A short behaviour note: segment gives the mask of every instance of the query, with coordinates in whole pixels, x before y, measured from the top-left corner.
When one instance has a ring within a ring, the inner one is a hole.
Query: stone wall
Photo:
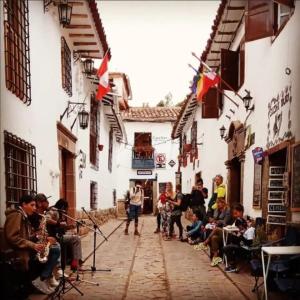
[[[117,212],[116,208],[111,208],[107,209],[102,209],[93,211],[89,211],[90,215],[96,220],[98,225],[100,226],[107,222],[111,219],[113,219],[117,218]],[[93,228],[93,224],[86,214],[82,211],[76,211],[76,219],[81,220],[88,226]],[[83,226],[80,226],[79,233],[79,235],[83,235],[88,233],[89,229]]]

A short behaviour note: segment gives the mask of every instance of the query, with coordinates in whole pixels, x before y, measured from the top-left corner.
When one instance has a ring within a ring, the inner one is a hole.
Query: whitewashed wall
[[[171,122],[160,123],[140,122],[124,122],[128,140],[128,145],[121,146],[116,158],[116,165],[118,177],[118,199],[122,199],[125,193],[129,188],[129,179],[155,179],[155,174],[157,174],[157,183],[171,181],[175,187],[175,173],[178,167],[177,162],[177,159],[179,151],[179,147],[178,140],[170,141],[172,126]],[[165,169],[153,169],[152,175],[146,176],[137,175],[137,170],[131,168],[132,160],[132,145],[134,145],[134,132],[152,132],[152,143],[156,153],[166,153],[166,160],[167,164]],[[169,160],[174,160],[177,164],[173,168],[168,165]],[[166,144],[161,142],[166,141]]]
[[[245,208],[245,213],[254,217],[261,216],[261,209],[252,209],[253,189],[254,165],[252,151],[255,147],[262,147],[266,150],[268,130],[267,126],[268,122],[268,103],[288,86],[291,86],[292,100],[291,105],[287,104],[282,107],[283,117],[281,128],[279,136],[282,136],[288,129],[288,111],[290,108],[292,125],[291,130],[296,141],[300,141],[300,120],[299,116],[300,108],[300,55],[300,2],[295,1],[296,8],[294,14],[276,39],[266,38],[251,42],[246,43],[245,48],[245,82],[240,91],[241,96],[245,95],[244,89],[250,90],[255,106],[255,110],[248,119],[246,125],[251,125],[253,133],[255,131],[255,144],[246,151],[246,158],[244,168],[244,190],[243,201]],[[229,100],[225,99],[225,103],[223,113],[218,120],[209,120],[201,118],[201,107],[198,107],[195,118],[198,122],[198,142],[203,142],[203,146],[199,146],[199,165],[193,172],[191,163],[186,168],[182,168],[183,176],[183,191],[188,193],[194,181],[194,174],[199,171],[202,171],[202,177],[211,194],[211,187],[212,177],[220,172],[226,179],[227,170],[224,163],[227,159],[227,144],[220,139],[219,128],[223,125],[228,129],[231,122],[237,120],[244,123],[246,119],[246,112],[242,101],[231,92],[225,92],[239,104],[238,110]],[[236,50],[244,34],[244,25],[242,25],[232,46],[232,50]],[[293,213],[292,218],[295,221],[300,221],[300,213]],[[285,75],[285,67],[291,68],[291,75]],[[227,114],[232,116],[230,121],[225,116]],[[235,113],[230,113],[228,109],[233,109]],[[190,134],[190,127],[187,133]]]
[[[82,73],[82,66],[79,61],[75,64],[72,57],[72,86],[73,96],[69,97],[63,89],[61,81],[61,36],[64,36],[72,52],[72,43],[68,38],[68,34],[64,34],[64,30],[59,24],[56,11],[55,15],[52,10],[44,14],[43,1],[29,1],[30,43],[30,58],[32,102],[30,106],[26,106],[16,96],[5,88],[5,74],[4,63],[1,63],[1,127],[0,142],[1,148],[0,211],[0,225],[4,223],[4,214],[6,206],[4,155],[4,139],[3,132],[6,130],[34,145],[37,153],[37,169],[38,191],[52,196],[49,203],[53,204],[59,197],[59,177],[51,177],[50,172],[59,173],[57,133],[56,123],[67,106],[67,101],[82,102],[86,96],[86,109],[90,112],[90,98],[91,86]],[[97,181],[99,194],[98,198],[98,208],[112,207],[113,200],[112,193],[114,187],[113,175],[108,172],[107,164],[108,150],[108,138],[109,130],[107,119],[101,114],[100,143],[105,144],[104,149],[100,154],[99,172],[92,170],[89,163],[89,129],[83,130],[79,128],[78,121],[74,126],[73,133],[78,139],[76,146],[77,154],[80,149],[86,154],[87,168],[83,170],[83,178],[79,180],[79,158],[76,159],[76,206],[78,210],[83,206],[90,208],[90,180]],[[62,123],[69,129],[75,117],[73,112],[68,119],[66,115]],[[1,22],[1,62],[4,62],[3,39],[4,41],[3,27]],[[3,2],[0,0],[0,12],[3,13]],[[116,152],[117,145],[113,148]]]

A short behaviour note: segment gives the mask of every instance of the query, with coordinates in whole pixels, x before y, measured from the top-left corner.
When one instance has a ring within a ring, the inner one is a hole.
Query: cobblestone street
[[[109,237],[109,241],[102,244],[97,251],[96,260],[96,267],[100,269],[110,268],[112,272],[96,272],[93,278],[87,272],[82,279],[98,282],[99,286],[83,282],[76,284],[84,294],[83,298],[73,289],[62,298],[67,299],[145,299],[244,299],[244,297],[228,278],[217,268],[210,267],[207,255],[201,251],[196,251],[189,245],[176,241],[164,242],[159,235],[152,234],[155,228],[155,218],[151,216],[141,218],[140,225],[141,237],[133,236],[133,224],[131,224],[129,237],[124,235],[125,222],[113,220],[102,227],[104,234],[110,234],[115,228],[120,227]],[[84,255],[90,254],[92,243],[91,236],[83,239]],[[85,266],[89,267],[92,262],[92,256],[86,261]]]

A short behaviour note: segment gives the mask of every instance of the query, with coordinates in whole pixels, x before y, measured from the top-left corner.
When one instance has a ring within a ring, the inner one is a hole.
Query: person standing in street
[[[216,187],[208,204],[208,208],[207,212],[208,216],[213,216],[214,212],[214,211],[217,207],[216,202],[218,198],[222,198],[226,199],[226,188],[224,184],[223,183],[223,176],[219,174],[215,176],[215,183]]]
[[[166,202],[166,193],[164,190],[159,197],[157,205],[157,212],[158,210],[157,217],[157,227],[154,233],[160,233],[160,230],[162,221],[162,217],[161,212]]]
[[[170,234],[169,233],[170,237],[172,237],[174,230],[174,224],[175,222],[178,227],[179,231],[179,240],[182,240],[183,238],[183,227],[181,221],[181,217],[182,213],[181,208],[181,203],[183,199],[183,195],[181,192],[181,185],[179,184],[177,185],[176,186],[176,193],[174,201],[172,198],[167,198],[167,200],[173,207],[171,215]]]
[[[191,193],[191,201],[190,206],[194,214],[198,215],[201,221],[204,221],[205,215],[206,217],[205,198],[207,198],[207,189],[205,188],[203,188],[203,181],[200,177],[200,179],[198,179],[195,187],[193,187],[193,189]]]
[[[144,197],[144,192],[140,181],[136,181],[135,183],[135,187],[132,188],[130,192],[129,215],[128,213],[128,216],[125,231],[125,235],[128,235],[129,233],[128,231],[130,222],[133,220],[135,221],[135,228],[134,235],[138,235],[139,236],[140,234],[138,230],[138,220],[139,214],[140,214],[143,207]]]

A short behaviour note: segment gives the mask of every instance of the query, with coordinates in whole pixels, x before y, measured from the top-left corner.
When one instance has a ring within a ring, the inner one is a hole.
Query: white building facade
[[[1,128],[0,138],[1,150],[0,225],[5,221],[4,212],[8,206],[15,205],[22,194],[41,192],[47,194],[51,205],[60,198],[66,198],[70,206],[70,211],[73,215],[83,207],[87,209],[102,209],[114,207],[116,198],[115,165],[113,161],[122,139],[126,140],[126,136],[120,115],[117,96],[109,95],[100,103],[94,99],[98,81],[93,74],[84,73],[84,59],[101,59],[108,50],[107,41],[95,1],[72,1],[72,9],[71,22],[62,27],[58,15],[58,7],[55,1],[0,1],[1,27],[0,37],[1,43]],[[88,126],[81,127],[80,116],[83,111],[88,113]]]
[[[176,173],[178,169],[177,159],[179,151],[179,147],[178,140],[172,140],[170,137],[174,122],[177,118],[179,112],[179,108],[167,107],[132,107],[128,110],[123,112],[122,115],[126,131],[128,142],[121,147],[116,158],[116,165],[118,176],[118,199],[122,199],[130,187],[134,186],[136,181],[140,181],[145,190],[145,196],[144,213],[154,213],[156,208],[157,198],[167,182],[172,182],[175,189],[176,179]]]
[[[300,88],[298,83],[300,79],[300,26],[300,3],[296,1],[229,1],[221,1],[213,27],[213,31],[201,58],[213,69],[219,72],[220,76],[236,91],[232,91],[222,82],[218,89],[210,89],[201,104],[197,102],[194,95],[190,94],[187,98],[172,132],[172,138],[181,138],[183,145],[180,157],[183,191],[189,193],[197,178],[202,177],[211,194],[213,187],[213,179],[216,174],[221,174],[227,186],[227,199],[229,203],[239,202],[243,204],[247,215],[264,218],[271,229],[282,230],[288,222],[300,223],[299,161],[300,121],[298,115],[300,108]]]

